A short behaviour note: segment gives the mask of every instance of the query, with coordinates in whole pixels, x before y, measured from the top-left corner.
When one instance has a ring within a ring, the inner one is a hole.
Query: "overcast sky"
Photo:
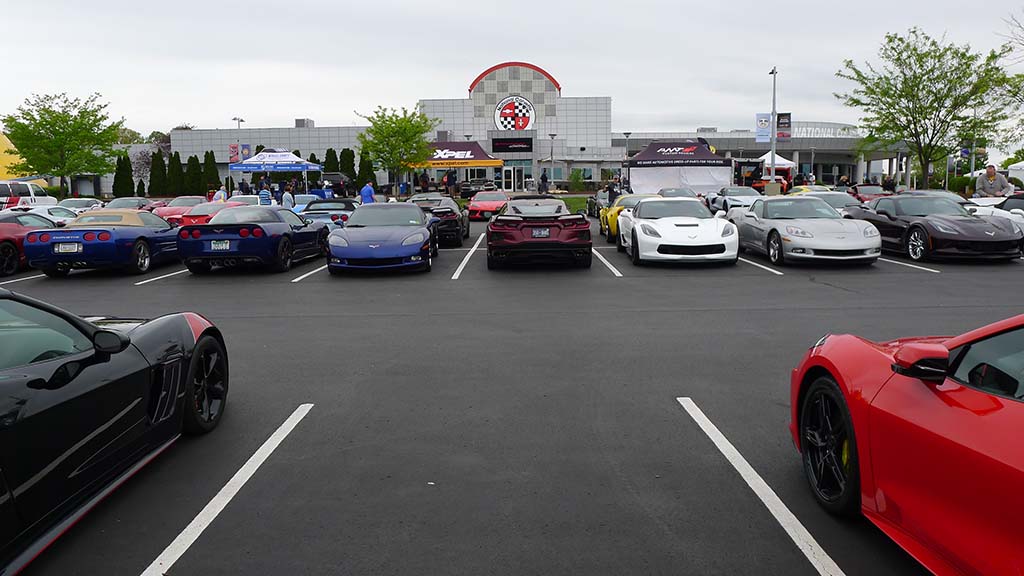
[[[916,27],[986,51],[1000,44],[1007,29],[1004,19],[1024,4],[1001,0],[968,3],[950,0],[770,1],[690,2],[649,0],[566,2],[522,0],[348,0],[333,2],[307,0],[234,2],[182,0],[159,2],[108,0],[9,0],[0,9],[4,23],[0,41],[5,82],[0,94],[0,113],[10,112],[31,93],[103,94],[113,115],[144,134],[186,122],[201,128],[229,128],[240,114],[249,128],[291,126],[294,118],[309,117],[320,126],[361,124],[356,112],[368,113],[378,105],[411,107],[421,98],[464,98],[474,77],[493,64],[517,59],[544,67],[562,84],[564,96],[612,96],[614,131],[691,130],[699,126],[752,129],[755,112],[770,110],[771,66],[779,66],[779,110],[792,112],[795,121],[857,121],[857,113],[840,105],[832,94],[850,87],[834,75],[844,58],[873,59],[884,33]]]

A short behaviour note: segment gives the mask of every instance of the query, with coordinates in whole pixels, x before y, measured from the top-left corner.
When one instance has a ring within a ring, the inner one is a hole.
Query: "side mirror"
[[[727,217],[727,213],[723,210],[718,210],[714,215],[714,217],[719,219],[723,219]]]
[[[747,211],[747,216],[748,216],[752,219],[759,222],[760,219],[756,212],[751,211]]]
[[[62,221],[57,221],[59,222],[55,222],[56,227],[61,228],[65,227],[66,226],[66,222]]]
[[[179,222],[175,220],[176,221],[168,221],[168,223],[171,229],[179,228],[180,224]]]
[[[883,216],[884,216],[890,219],[894,219],[894,216],[890,214],[887,210],[883,210],[879,209],[881,210],[876,210],[876,214]]]
[[[925,381],[940,382],[946,378],[949,365],[949,351],[946,347],[939,344],[923,343],[912,343],[903,344],[895,353],[892,368],[894,372],[908,377],[920,379]]]
[[[436,225],[440,222],[440,218],[436,217],[437,216],[432,216],[429,220],[429,225],[432,226]]]
[[[578,211],[577,214],[587,217],[589,216],[586,210],[584,209],[582,209]]]
[[[307,219],[309,218],[303,220],[305,225],[311,225],[315,222],[311,219]]]
[[[125,350],[130,344],[130,339],[127,335],[114,331],[101,329],[95,332],[92,339],[94,348],[98,352],[108,354],[116,354]]]
[[[969,213],[974,214],[976,214],[978,208],[975,206],[970,206],[966,207],[966,209]]]

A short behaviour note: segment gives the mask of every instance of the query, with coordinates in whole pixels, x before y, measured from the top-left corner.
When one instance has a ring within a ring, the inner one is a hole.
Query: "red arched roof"
[[[470,94],[484,78],[491,73],[502,68],[513,67],[524,67],[538,72],[547,78],[556,88],[560,94],[561,86],[553,76],[543,69],[535,65],[524,62],[505,62],[491,67],[480,74],[471,84],[469,88]]]

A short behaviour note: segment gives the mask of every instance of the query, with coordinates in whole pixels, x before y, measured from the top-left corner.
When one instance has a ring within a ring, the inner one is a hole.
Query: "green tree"
[[[361,158],[366,158],[390,173],[394,173],[401,181],[402,175],[427,162],[432,156],[433,150],[427,136],[441,121],[427,117],[418,107],[410,111],[404,108],[398,110],[379,107],[371,116],[361,116],[371,124],[357,136],[361,149]]]
[[[307,160],[312,163],[321,164],[321,163],[318,159],[315,153],[311,153],[308,158]]]
[[[1004,160],[1000,165],[1003,169],[1007,169],[1009,166],[1018,162],[1024,161],[1024,148],[1020,148],[1015,151],[1012,155]]]
[[[880,65],[865,63],[862,67],[847,59],[836,75],[855,84],[853,91],[835,95],[844,105],[862,110],[861,126],[871,135],[861,144],[865,150],[888,148],[905,143],[923,168],[936,161],[943,161],[959,144],[963,137],[974,135],[979,137],[997,132],[999,126],[1009,118],[1008,112],[1012,99],[1010,88],[1012,84],[999,62],[1010,50],[1005,46],[985,54],[973,52],[968,45],[960,46],[930,37],[920,29],[912,28],[905,35],[887,34],[879,52]]]
[[[167,169],[165,165],[162,151],[156,149],[151,156],[149,190],[151,195],[155,197],[162,197],[167,196]]]
[[[345,176],[350,181],[356,180],[357,176],[354,151],[349,148],[343,148],[340,153],[339,160],[339,172]]]
[[[297,149],[292,151],[292,154],[296,156],[301,158],[301,154],[300,150]]]
[[[358,174],[354,177],[353,182],[354,187],[358,189],[365,185],[368,182],[372,181],[376,187],[377,182],[372,161],[362,153],[360,154]]]
[[[203,181],[203,175],[202,166],[197,156],[192,155],[187,160],[184,178],[184,187],[185,195],[198,195],[205,196],[207,191]]]
[[[569,190],[572,192],[579,192],[584,190],[584,181],[582,169],[572,169],[569,180]]]
[[[135,196],[140,197],[146,197],[146,191],[144,182],[141,178],[137,183],[135,191]]]
[[[147,142],[153,144],[170,146],[170,138],[169,134],[159,131],[152,131],[146,139]]]
[[[340,165],[336,150],[333,148],[328,148],[325,154],[324,167],[324,171],[328,173],[338,173],[340,170]]]
[[[254,151],[254,155],[261,153],[265,148],[265,146],[261,144],[257,145]]]
[[[146,142],[140,133],[132,129],[122,126],[118,132],[118,144],[139,144]]]
[[[118,156],[116,163],[112,188],[113,195],[116,197],[129,197],[134,195],[134,182],[132,176],[130,160],[125,156]]]
[[[179,196],[185,194],[185,185],[184,172],[179,153],[176,150],[171,156],[168,164],[167,173],[167,188],[166,192],[171,196]]]
[[[215,155],[213,151],[208,151],[204,154],[203,169],[203,185],[207,187],[203,190],[218,189],[222,183],[219,174],[216,163]]]
[[[60,177],[62,191],[66,190],[65,179],[77,174],[109,174],[115,166],[115,160],[120,153],[114,148],[124,121],[110,122],[106,111],[108,104],[99,102],[100,94],[94,94],[85,99],[71,98],[64,93],[55,95],[32,95],[14,113],[0,117],[5,133],[15,147],[20,160],[9,167],[11,171],[23,175],[47,174]]]

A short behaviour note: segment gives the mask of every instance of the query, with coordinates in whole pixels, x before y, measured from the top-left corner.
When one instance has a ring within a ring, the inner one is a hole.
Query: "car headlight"
[[[736,227],[732,223],[726,222],[721,234],[721,237],[725,238],[734,235],[736,231]]]
[[[812,234],[798,227],[794,226],[786,226],[786,233],[792,236],[803,238],[813,238]]]
[[[340,235],[329,235],[329,243],[331,246],[342,247],[347,247],[349,244],[346,238]]]
[[[423,243],[426,239],[423,233],[416,233],[406,238],[402,243],[403,246],[414,245]]]
[[[645,223],[640,226],[641,231],[645,234],[653,237],[660,238],[661,236],[656,229],[649,225]]]
[[[880,235],[878,230],[872,225],[868,225],[863,232],[864,237],[868,238],[872,238],[877,237]]]
[[[958,232],[949,226],[940,222],[935,221],[931,223],[935,228],[937,230],[943,233],[950,234],[955,234]]]

